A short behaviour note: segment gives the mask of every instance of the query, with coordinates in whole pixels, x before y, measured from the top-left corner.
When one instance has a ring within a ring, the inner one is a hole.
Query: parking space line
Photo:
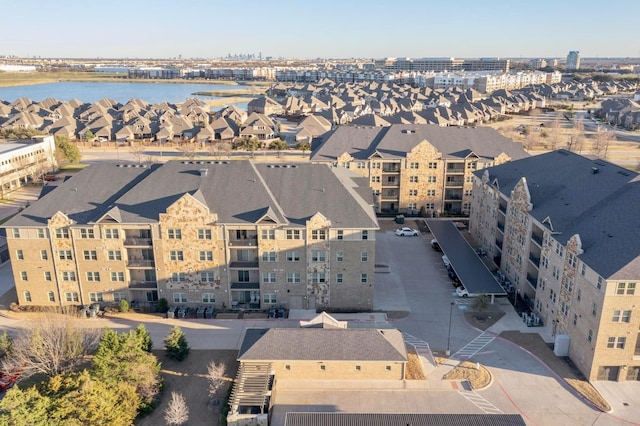
[[[486,414],[503,414],[503,411],[496,407],[474,391],[459,391],[458,393],[481,410]]]

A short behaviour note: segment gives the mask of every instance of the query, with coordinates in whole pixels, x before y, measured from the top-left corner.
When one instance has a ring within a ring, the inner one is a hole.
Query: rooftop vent
[[[592,174],[597,174],[599,171],[600,170],[596,167],[592,167]]]
[[[200,176],[207,176],[208,172],[208,169],[204,168],[200,169],[199,170]]]

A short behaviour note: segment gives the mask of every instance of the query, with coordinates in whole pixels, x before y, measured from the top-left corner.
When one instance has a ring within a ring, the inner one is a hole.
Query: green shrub
[[[130,306],[129,302],[125,299],[121,299],[119,303],[119,310],[124,313],[129,312],[130,308]]]
[[[167,299],[163,298],[161,298],[158,300],[157,307],[157,311],[161,313],[166,313],[169,309],[169,305]]]
[[[190,349],[187,342],[186,338],[183,332],[180,327],[174,326],[171,331],[169,335],[164,338],[165,348],[166,354],[168,358],[180,361],[184,360],[188,356]]]

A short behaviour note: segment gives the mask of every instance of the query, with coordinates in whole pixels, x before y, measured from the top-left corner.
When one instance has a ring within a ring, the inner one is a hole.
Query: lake
[[[205,84],[159,83],[147,83],[125,82],[112,83],[106,82],[59,82],[34,85],[7,87],[0,87],[0,100],[12,102],[19,98],[24,97],[36,101],[41,101],[47,98],[53,98],[63,101],[68,101],[72,99],[77,99],[86,103],[93,103],[105,98],[112,99],[122,104],[127,103],[130,99],[138,98],[150,103],[159,103],[165,101],[172,103],[184,102],[188,98],[194,98],[193,93],[200,91],[220,91],[237,89],[242,86],[234,85]],[[202,100],[217,99],[220,97],[196,96]],[[246,103],[235,103],[238,107],[246,110]]]

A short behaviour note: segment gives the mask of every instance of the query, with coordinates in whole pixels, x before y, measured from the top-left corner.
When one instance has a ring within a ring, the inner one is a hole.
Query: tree
[[[138,164],[141,164],[145,153],[145,149],[141,142],[133,142],[129,148],[129,150]]]
[[[557,149],[560,138],[562,126],[558,117],[556,117],[552,123],[550,128],[549,143],[551,150]]]
[[[167,312],[169,308],[169,304],[166,298],[161,298],[158,300],[157,307],[157,311],[161,313],[165,313]]]
[[[153,343],[149,333],[144,324],[140,323],[133,331],[140,340],[141,346],[142,349],[147,352],[151,352],[153,345]]]
[[[164,339],[166,355],[170,358],[178,361],[182,361],[188,356],[190,349],[187,342],[186,337],[180,327],[174,326],[169,334]]]
[[[84,359],[87,355],[95,349],[100,337],[100,330],[82,328],[69,319],[54,317],[46,317],[41,320],[30,322],[29,326],[19,331],[10,349],[10,359],[17,369],[22,370],[22,376],[27,377],[39,373],[51,377],[57,374],[74,370]]]
[[[298,150],[302,150],[303,152],[303,154],[311,149],[309,142],[305,141],[300,141],[302,142],[298,142],[295,147]]]
[[[611,141],[615,140],[615,133],[607,130],[599,125],[593,137],[592,149],[597,156],[606,158],[606,155]]]
[[[172,390],[171,395],[171,399],[165,411],[165,420],[168,425],[174,425],[178,426],[182,425],[188,421],[189,417],[189,410],[187,406],[185,398],[180,394]]]
[[[280,151],[289,149],[289,147],[287,143],[281,139],[278,139],[274,141],[269,145],[269,150],[275,150]]]
[[[182,142],[178,148],[178,151],[182,153],[188,160],[194,160],[198,153],[197,150],[198,145],[197,144],[190,141],[184,141],[186,142]]]
[[[6,330],[4,330],[0,336],[0,359],[2,359],[9,354],[13,341],[12,337],[10,336]]]
[[[482,296],[475,297],[470,305],[471,309],[473,309],[476,313],[476,318],[480,320],[485,320],[484,313],[489,309],[489,301],[488,296],[484,295],[480,295]]]
[[[24,390],[20,389],[17,385],[8,390],[4,397],[0,401],[0,424],[11,425],[52,425],[49,415],[52,410],[52,401],[47,397],[41,394],[35,386]]]
[[[121,299],[118,304],[120,312],[127,313],[125,312],[129,312],[130,306],[129,302],[125,299]]]
[[[579,153],[582,151],[585,134],[584,124],[582,120],[576,120],[572,129],[571,134],[571,140],[574,146],[576,151]]]
[[[260,141],[256,137],[252,136],[242,136],[235,142],[234,147],[236,149],[242,149],[251,152],[252,157],[254,153],[260,146]]]
[[[84,136],[87,141],[91,141],[95,139],[96,137],[94,133],[90,130],[87,130],[84,135]]]
[[[81,158],[81,153],[78,147],[70,141],[67,137],[55,135],[56,152],[57,156],[58,164],[60,164],[65,160],[71,163],[78,163]]]
[[[212,398],[216,397],[217,393],[223,386],[225,382],[225,371],[226,367],[224,363],[217,364],[213,359],[209,364],[207,368],[207,378],[209,381],[209,396]]]

